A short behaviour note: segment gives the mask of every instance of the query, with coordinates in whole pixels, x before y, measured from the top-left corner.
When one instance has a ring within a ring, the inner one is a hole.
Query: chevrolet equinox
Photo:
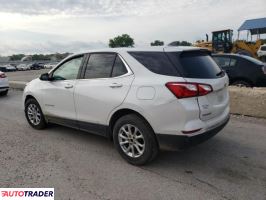
[[[25,115],[28,122],[34,129],[44,129],[48,123],[54,123],[70,127],[111,138],[117,150],[125,160],[134,165],[142,165],[153,160],[157,156],[159,149],[177,150],[203,142],[217,133],[227,124],[229,117],[228,77],[211,58],[207,50],[190,47],[160,47],[147,49],[129,48],[121,48],[92,51],[85,53],[72,55],[59,63],[55,68],[29,83],[24,90],[23,100],[25,108]]]

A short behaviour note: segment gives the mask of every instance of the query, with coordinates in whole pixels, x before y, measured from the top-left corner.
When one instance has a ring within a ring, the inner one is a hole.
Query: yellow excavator
[[[235,53],[250,56],[255,58],[264,60],[266,58],[259,58],[257,54],[257,52],[260,47],[263,43],[263,40],[260,39],[260,34],[266,33],[266,18],[261,18],[259,19],[249,20],[245,21],[242,25],[238,30],[238,38],[237,40],[233,42],[232,35],[233,37],[233,30],[229,29],[217,31],[212,32],[212,41],[208,41],[208,36],[206,33],[206,41],[197,41],[194,45],[194,46],[204,48],[206,48],[211,51],[215,53]],[[239,40],[239,32],[244,30],[248,30],[247,38],[249,38],[249,32],[251,37],[251,41],[249,42],[245,40]],[[252,36],[257,34],[257,38],[256,42],[252,42]]]

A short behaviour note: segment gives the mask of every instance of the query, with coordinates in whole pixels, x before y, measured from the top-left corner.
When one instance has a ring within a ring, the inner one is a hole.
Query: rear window
[[[180,53],[176,52],[171,52],[167,53],[172,62],[175,64],[178,70],[184,77],[189,78],[211,79],[220,77],[224,76],[224,74],[216,63],[209,55],[207,52],[197,51],[189,51]]]
[[[132,56],[139,62],[143,65],[149,70],[157,74],[172,76],[180,76],[177,70],[174,66],[170,61],[166,54],[163,52],[127,52]]]

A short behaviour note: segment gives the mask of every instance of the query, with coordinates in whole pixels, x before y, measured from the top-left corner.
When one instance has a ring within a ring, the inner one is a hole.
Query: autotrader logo
[[[54,188],[0,188],[0,200],[6,200],[4,199],[13,200],[35,200],[35,199],[42,200],[54,200]]]

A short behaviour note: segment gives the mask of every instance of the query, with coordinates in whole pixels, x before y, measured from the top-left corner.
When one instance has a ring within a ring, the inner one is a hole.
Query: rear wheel
[[[28,99],[25,104],[25,115],[29,124],[34,128],[40,130],[45,128],[47,124],[45,120],[44,116],[40,107],[38,103],[35,99],[31,98],[32,99]]]
[[[120,118],[115,124],[113,131],[113,138],[115,146],[118,151],[122,157],[130,163],[134,165],[143,165],[153,160],[157,156],[158,152],[158,145],[153,131],[147,122],[138,116],[134,114],[130,114]]]
[[[238,81],[234,81],[231,85],[239,87],[252,87],[252,86],[249,82],[242,80],[236,80]]]
[[[6,96],[8,94],[8,90],[4,90],[6,91],[0,92],[1,97],[2,96]]]

